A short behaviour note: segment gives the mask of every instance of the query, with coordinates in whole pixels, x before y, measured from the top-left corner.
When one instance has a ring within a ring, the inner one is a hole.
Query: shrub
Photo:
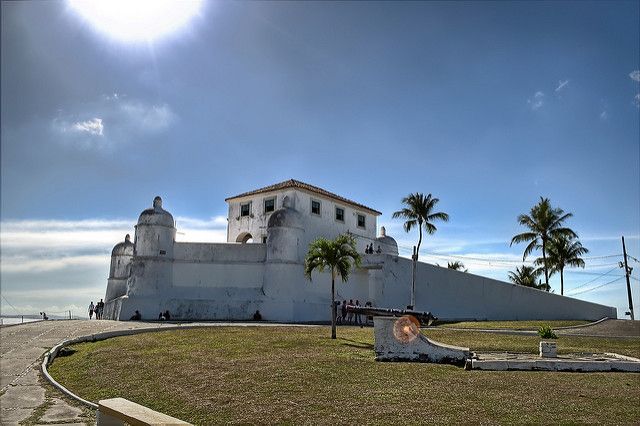
[[[550,326],[541,326],[538,330],[538,334],[543,338],[553,339],[557,339],[557,336],[553,330]]]

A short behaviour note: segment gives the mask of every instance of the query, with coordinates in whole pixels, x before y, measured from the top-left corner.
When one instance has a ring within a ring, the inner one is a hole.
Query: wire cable
[[[579,294],[583,294],[597,289],[614,283],[621,280],[621,279],[625,277],[620,277],[613,280],[603,284],[587,289],[577,292],[569,292],[571,293],[566,295],[574,296]]]
[[[15,312],[19,315],[22,315],[22,313],[17,310],[6,298],[3,294],[2,296],[2,300],[3,298],[7,304],[13,308]]]

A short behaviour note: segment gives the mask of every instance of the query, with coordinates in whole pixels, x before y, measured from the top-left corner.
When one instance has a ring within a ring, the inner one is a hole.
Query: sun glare
[[[169,35],[184,27],[195,16],[199,13],[202,5],[202,0],[67,0],[70,7],[86,20],[98,31],[103,33],[116,40],[133,43],[140,42],[150,42]]]

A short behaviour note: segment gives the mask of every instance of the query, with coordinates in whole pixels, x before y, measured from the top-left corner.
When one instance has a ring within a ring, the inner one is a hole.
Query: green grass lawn
[[[630,424],[640,422],[640,374],[609,373],[503,372],[469,371],[450,365],[374,362],[373,328],[339,327],[337,340],[331,340],[329,327],[298,328],[288,327],[214,327],[209,328],[149,333],[75,345],[76,354],[56,359],[50,368],[51,375],[77,394],[92,401],[113,397],[123,397],[196,424],[242,423],[385,424],[412,423],[589,423]],[[430,328],[425,334],[444,343],[468,346],[475,351],[500,351],[536,352],[539,339],[534,336],[514,336]],[[633,356],[640,356],[640,339],[608,339],[562,336],[557,340],[560,352],[597,352],[612,351]]]
[[[591,321],[571,320],[555,320],[551,321],[547,320],[531,320],[529,321],[470,321],[456,322],[436,323],[437,327],[454,328],[477,329],[497,329],[520,330],[527,330],[536,331],[542,326],[549,326],[553,328],[573,326],[588,324]]]

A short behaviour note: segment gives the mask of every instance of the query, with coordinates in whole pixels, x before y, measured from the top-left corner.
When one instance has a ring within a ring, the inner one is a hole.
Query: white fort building
[[[382,230],[376,238],[378,211],[322,189],[296,180],[283,182],[228,198],[227,243],[192,243],[175,241],[176,230],[173,216],[163,208],[160,196],[153,199],[153,206],[140,213],[133,242],[128,237],[113,248],[105,301],[104,319],[127,320],[138,310],[144,319],[157,319],[160,312],[170,311],[172,320],[248,320],[258,309],[265,320],[288,322],[318,322],[330,320],[330,272],[314,273],[312,283],[304,276],[304,259],[310,243],[318,237],[333,238],[347,231],[356,237],[358,251],[363,254],[362,266],[354,270],[347,283],[337,282],[337,300],[359,300],[362,306],[369,301],[376,307],[404,308],[410,299],[412,261],[399,256],[396,242]],[[416,310],[430,311],[440,319],[586,319],[595,320],[606,316],[616,318],[615,308],[579,300],[420,262],[417,266]],[[364,254],[365,247],[372,243],[382,253]]]

